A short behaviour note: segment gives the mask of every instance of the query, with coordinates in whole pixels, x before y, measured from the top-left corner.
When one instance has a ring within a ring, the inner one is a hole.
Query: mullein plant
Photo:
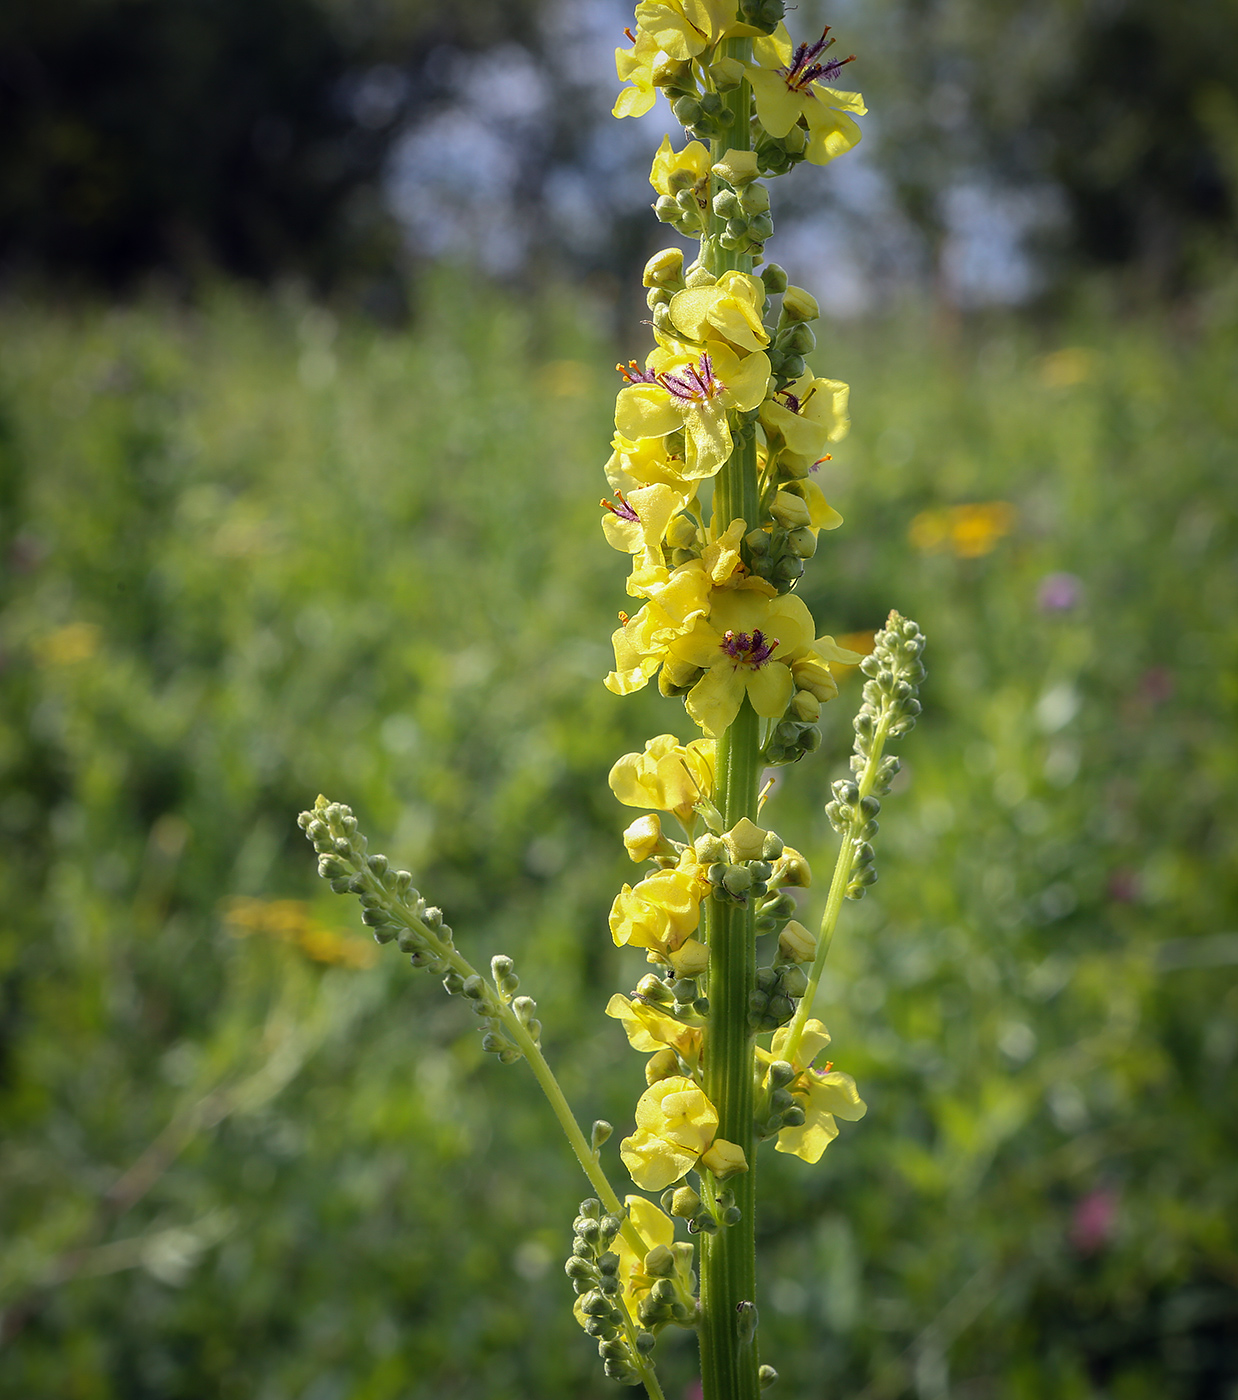
[[[701,245],[690,266],[678,248],[656,254],[644,269],[654,344],[644,363],[622,366],[602,528],[608,543],[633,560],[626,591],[640,606],[620,616],[608,689],[625,696],[656,680],[663,695],[680,698],[701,735],[687,742],[663,733],[615,763],[608,780],[619,803],[645,811],[623,833],[628,855],[647,871],[615,897],[608,922],[615,945],[642,950],[652,969],[605,1007],[645,1061],[645,1085],[617,1154],[638,1191],[619,1196],[603,1157],[611,1125],[580,1126],[541,1050],[541,1024],[508,956],[491,958],[488,978],[458,950],[445,920],[382,855],[370,855],[350,809],[322,798],[299,819],[334,890],[359,896],[365,923],[472,1005],[487,1049],[506,1065],[524,1059],[539,1082],[594,1193],[579,1206],[567,1268],[579,1323],[596,1342],[608,1377],[662,1397],[653,1354],[666,1327],[698,1330],[704,1400],[750,1400],[777,1378],[759,1356],[754,1235],[758,1145],[816,1164],[845,1121],[866,1112],[853,1078],[820,1059],[830,1035],[809,1013],[844,898],[859,899],[873,880],[878,811],[899,765],[886,746],[914,726],[924,640],[916,624],[892,613],[867,657],[822,636],[796,588],[822,532],[841,525],[812,474],[847,429],[847,385],[807,369],[818,304],[763,255],[773,227],[765,178],[836,159],[860,140],[861,96],[831,86],[849,59],[833,57],[830,33],[795,45],[773,0],[642,0],[616,62],[623,87],[614,115],[641,115],[663,91],[686,134],[681,151],[666,137],[653,159],[656,216]],[[849,777],[836,781],[826,812],[842,840],[816,935],[796,916],[813,878],[806,858],[763,823],[769,771],[818,749],[820,706],[838,694],[831,664],[859,665],[865,677]]]

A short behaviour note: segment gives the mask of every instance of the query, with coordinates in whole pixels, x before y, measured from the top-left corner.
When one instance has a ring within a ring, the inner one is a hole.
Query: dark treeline
[[[453,7],[412,0],[8,0],[0,21],[0,269],[118,287],[155,268],[188,275],[209,267],[263,280],[290,271],[323,288],[347,278],[382,276],[399,264],[400,240],[383,200],[383,172],[393,139],[434,102],[441,56],[518,42],[554,83],[564,81],[541,20],[554,0],[475,0]],[[1002,188],[1056,188],[1067,217],[1053,244],[1062,270],[1098,264],[1129,265],[1159,290],[1173,292],[1197,278],[1232,225],[1238,185],[1238,7],[1233,0],[1192,0],[1167,8],[1148,0],[1030,5],[1029,0],[891,0],[840,12],[808,0],[793,17],[797,30],[828,19],[862,52],[855,74],[875,110],[870,148],[923,241],[930,267],[944,235],[943,192],[954,182],[979,179]],[[589,117],[567,93],[550,116],[544,158],[580,160]]]

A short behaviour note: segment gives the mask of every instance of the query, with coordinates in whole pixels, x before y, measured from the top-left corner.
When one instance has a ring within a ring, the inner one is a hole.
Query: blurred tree
[[[1018,0],[891,0],[836,19],[845,43],[856,46],[864,62],[864,89],[874,108],[872,151],[894,183],[901,205],[925,235],[930,263],[935,267],[946,231],[943,195],[953,184],[982,183],[998,189],[1054,184],[1063,195],[1067,214],[1059,249],[1070,264],[1134,264],[1160,291],[1172,290],[1190,276],[1200,254],[1232,223],[1238,204],[1238,75],[1231,59],[1238,45],[1238,5],[1231,0],[1188,0],[1170,8],[1145,0],[1057,0],[1047,5]],[[817,5],[813,15],[835,22],[837,7]]]
[[[500,39],[523,25],[535,0],[447,7],[416,0],[362,5],[296,0],[13,0],[0,15],[0,121],[7,135],[0,156],[0,267],[66,271],[115,287],[154,267],[189,272],[212,266],[259,279],[290,270],[325,285],[345,272],[377,272],[391,261],[395,239],[374,185],[397,120],[417,103],[417,75],[440,45],[471,46]]]

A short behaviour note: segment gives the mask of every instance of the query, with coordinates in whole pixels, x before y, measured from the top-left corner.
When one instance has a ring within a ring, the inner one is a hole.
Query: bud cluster
[[[622,1286],[619,1275],[620,1255],[611,1249],[622,1223],[618,1216],[604,1213],[598,1199],[590,1198],[581,1203],[579,1213],[573,1223],[573,1247],[564,1269],[578,1298],[577,1311],[587,1334],[596,1339],[606,1376],[622,1384],[634,1386],[640,1383],[640,1364],[634,1349],[646,1354],[653,1349],[656,1340],[650,1331],[633,1331],[622,1304]]]
[[[913,728],[921,707],[916,693],[926,673],[921,658],[926,640],[916,623],[892,611],[885,628],[876,635],[873,653],[860,664],[867,678],[863,691],[863,703],[854,721],[856,737],[851,762],[853,780],[839,779],[832,785],[833,797],[825,811],[835,830],[851,843],[852,858],[846,893],[848,898],[859,899],[877,878],[872,841],[878,830],[880,805],[900,767],[898,757],[882,753],[887,739],[901,737]]]
[[[785,1061],[775,1060],[770,1064],[764,1086],[764,1100],[758,1104],[757,1133],[762,1140],[774,1137],[785,1128],[795,1128],[804,1124],[806,1117],[805,1109],[795,1099],[789,1086],[796,1080],[797,1072],[793,1065]]]
[[[703,1201],[697,1191],[687,1184],[681,1184],[663,1191],[660,1201],[663,1210],[673,1217],[686,1220],[689,1233],[713,1235],[721,1228],[737,1225],[742,1218],[742,1212],[736,1204],[733,1191],[725,1188],[716,1192],[711,1202]]]
[[[482,1022],[482,1047],[507,1065],[521,1059],[522,1053],[504,1024],[506,1008],[536,1045],[540,1045],[540,1027],[533,998],[513,996],[519,984],[510,958],[498,956],[492,960],[493,986],[485,981],[454,949],[452,930],[438,907],[430,906],[413,886],[410,872],[391,869],[387,856],[367,853],[368,845],[350,808],[319,796],[313,809],[299,814],[298,823],[319,854],[318,871],[336,893],[356,895],[362,907],[362,920],[380,944],[393,942],[409,956],[412,965],[441,976],[448,995],[462,995]]]

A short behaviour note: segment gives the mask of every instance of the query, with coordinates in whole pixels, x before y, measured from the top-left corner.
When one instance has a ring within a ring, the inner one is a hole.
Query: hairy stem
[[[748,1322],[755,1299],[755,1168],[753,1036],[748,1022],[749,996],[755,984],[755,947],[752,907],[710,901],[706,913],[706,932],[710,953],[708,992],[710,1006],[705,1037],[705,1092],[719,1113],[719,1136],[742,1147],[749,1169],[728,1182],[742,1219],[701,1240],[701,1308],[700,1341],[704,1400],[755,1400],[759,1392],[757,1346]],[[760,745],[759,718],[746,699],[734,723],[719,741],[716,801],[728,830],[743,817],[756,819]],[[734,452],[715,480],[712,526],[716,535],[738,517],[754,527],[759,515],[755,435],[749,428],[736,431]],[[715,164],[730,150],[749,149],[750,90],[746,81],[724,98],[732,117],[723,137],[710,143]],[[726,223],[710,212],[709,235],[702,246],[702,260],[716,276],[726,270],[751,271],[752,257],[722,248],[719,237]],[[750,58],[750,42],[732,39],[724,46],[725,55],[744,61]]]

